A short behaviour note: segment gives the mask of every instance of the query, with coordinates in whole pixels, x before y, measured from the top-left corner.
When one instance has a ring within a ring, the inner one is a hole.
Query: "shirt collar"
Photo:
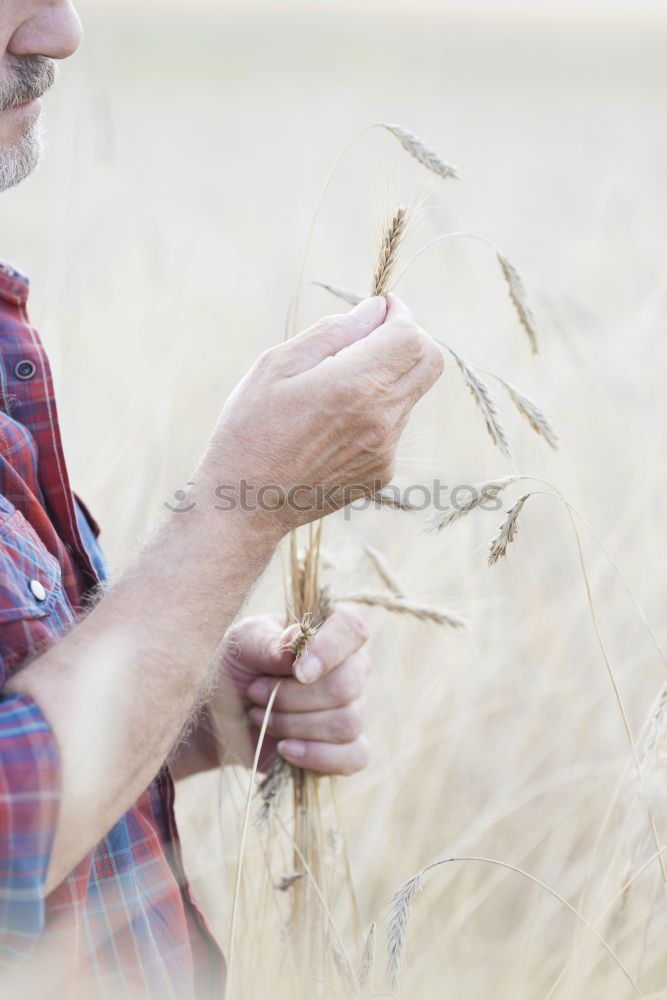
[[[29,282],[28,278],[16,270],[10,265],[0,259],[0,298],[4,298],[19,305],[25,305],[28,298],[29,286]]]

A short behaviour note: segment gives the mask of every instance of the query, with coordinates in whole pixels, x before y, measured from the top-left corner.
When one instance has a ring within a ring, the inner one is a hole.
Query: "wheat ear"
[[[410,513],[414,513],[416,508],[408,502],[402,500],[399,492],[396,487],[386,487],[374,494],[374,500],[377,507]],[[396,493],[389,492],[390,488],[396,490]]]
[[[505,519],[501,525],[497,534],[492,540],[489,547],[488,564],[493,567],[502,557],[505,557],[509,546],[515,540],[518,530],[518,519],[524,505],[531,494],[525,494],[512,507],[507,510]]]
[[[639,791],[643,789],[642,765],[625,706],[600,629],[580,536],[574,516],[575,510],[563,496],[558,493],[534,491],[521,498],[507,513],[506,519],[490,546],[489,564],[492,565],[505,555],[508,547],[516,537],[518,517],[527,499],[533,496],[546,496],[558,500],[566,509],[574,532],[579,562],[585,587],[588,606],[596,637],[605,665],[628,741],[639,780]],[[649,802],[645,799],[644,804],[647,811],[650,832],[656,848],[663,879],[667,882],[667,867],[661,853],[661,846],[654,815]]]
[[[387,931],[387,970],[390,983],[393,989],[398,989],[403,961],[408,927],[413,901],[423,887],[423,879],[424,871],[418,873],[403,884],[391,900]]]
[[[432,520],[430,524],[430,530],[435,531],[443,530],[480,507],[486,501],[496,499],[505,489],[523,477],[516,475],[510,475],[498,479],[484,482],[473,487],[471,496],[465,504],[444,513],[438,513]]]
[[[407,228],[408,216],[406,207],[400,206],[396,211],[387,225],[384,231],[381,244],[380,257],[374,276],[371,293],[374,296],[386,296],[390,288],[391,281],[396,265],[401,244]]]
[[[556,450],[558,446],[558,437],[550,422],[542,410],[530,399],[513,385],[502,378],[492,373],[488,373],[504,388],[518,411],[528,422],[535,433],[543,438],[552,449]]]
[[[393,898],[390,906],[388,922],[387,953],[387,970],[392,987],[398,990],[412,903],[423,886],[425,876],[434,870],[453,863],[474,862],[496,867],[520,875],[549,894],[560,903],[590,931],[604,948],[639,997],[644,997],[643,993],[621,960],[605,939],[583,915],[580,911],[548,884],[517,866],[491,858],[475,856],[461,856],[444,859],[428,865],[402,886]]]
[[[353,307],[357,305],[363,300],[362,296],[350,289],[343,287],[319,281],[313,281],[309,283],[328,292],[335,297],[340,299]]]
[[[364,948],[357,973],[357,983],[360,992],[367,989],[371,997],[373,993],[377,931],[376,922],[372,922],[366,940]]]
[[[484,419],[491,439],[505,457],[511,458],[511,453],[509,440],[499,420],[496,404],[488,388],[472,367],[465,362],[452,348],[438,340],[441,345],[445,347],[454,359],[462,374],[465,382]]]
[[[523,281],[519,273],[512,263],[502,254],[498,252],[497,257],[509,289],[510,297],[515,307],[518,317],[528,336],[533,353],[537,355],[539,348],[538,333],[536,321],[528,299]]]
[[[261,802],[258,818],[261,823],[267,821],[272,812],[279,806],[283,793],[290,782],[291,774],[291,767],[282,757],[278,756],[260,784],[259,791]]]
[[[462,231],[455,231],[440,234],[430,240],[416,251],[397,276],[395,284],[398,285],[417,260],[432,247],[446,241],[465,239],[474,240],[484,244],[493,250],[500,265],[503,276],[509,288],[510,296],[521,324],[528,335],[531,348],[534,354],[538,354],[539,342],[539,333],[537,325],[522,278],[516,268],[505,256],[493,241],[478,233]]]
[[[391,612],[413,617],[417,620],[455,628],[469,628],[468,622],[462,617],[455,613],[428,605],[423,605],[396,595],[390,592],[375,592],[365,591],[339,597],[337,600],[343,602],[356,603],[371,607],[380,607]]]
[[[445,162],[437,153],[413,132],[397,124],[382,123],[382,127],[396,137],[406,151],[422,165],[443,179],[461,179],[458,169],[454,166]]]
[[[380,579],[385,585],[396,597],[403,598],[405,595],[401,584],[393,570],[382,553],[366,542],[364,548],[366,556]]]

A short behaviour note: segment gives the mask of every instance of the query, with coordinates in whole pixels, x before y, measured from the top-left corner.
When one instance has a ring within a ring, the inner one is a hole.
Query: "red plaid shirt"
[[[60,997],[222,997],[224,978],[222,957],[190,895],[183,869],[173,809],[174,786],[166,766],[134,806],[52,894],[44,899],[44,888],[58,812],[60,787],[59,750],[40,707],[28,697],[2,693],[8,677],[68,632],[103,577],[103,562],[96,541],[98,528],[71,491],[59,431],[51,373],[43,347],[26,314],[28,281],[6,265],[0,265],[0,995]]]

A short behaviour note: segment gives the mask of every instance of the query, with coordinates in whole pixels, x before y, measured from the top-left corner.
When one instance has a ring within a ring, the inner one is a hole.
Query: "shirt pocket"
[[[29,522],[3,498],[0,498],[0,683],[4,683],[7,677],[55,642],[70,630],[75,620],[70,602],[62,586],[60,563],[47,549]]]

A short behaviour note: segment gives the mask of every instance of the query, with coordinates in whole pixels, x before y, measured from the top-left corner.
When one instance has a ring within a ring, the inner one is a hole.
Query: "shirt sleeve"
[[[31,698],[20,694],[5,694],[0,691],[0,964],[12,963],[28,955],[45,925],[45,886],[58,815],[61,783],[60,756],[56,740],[41,710]]]

